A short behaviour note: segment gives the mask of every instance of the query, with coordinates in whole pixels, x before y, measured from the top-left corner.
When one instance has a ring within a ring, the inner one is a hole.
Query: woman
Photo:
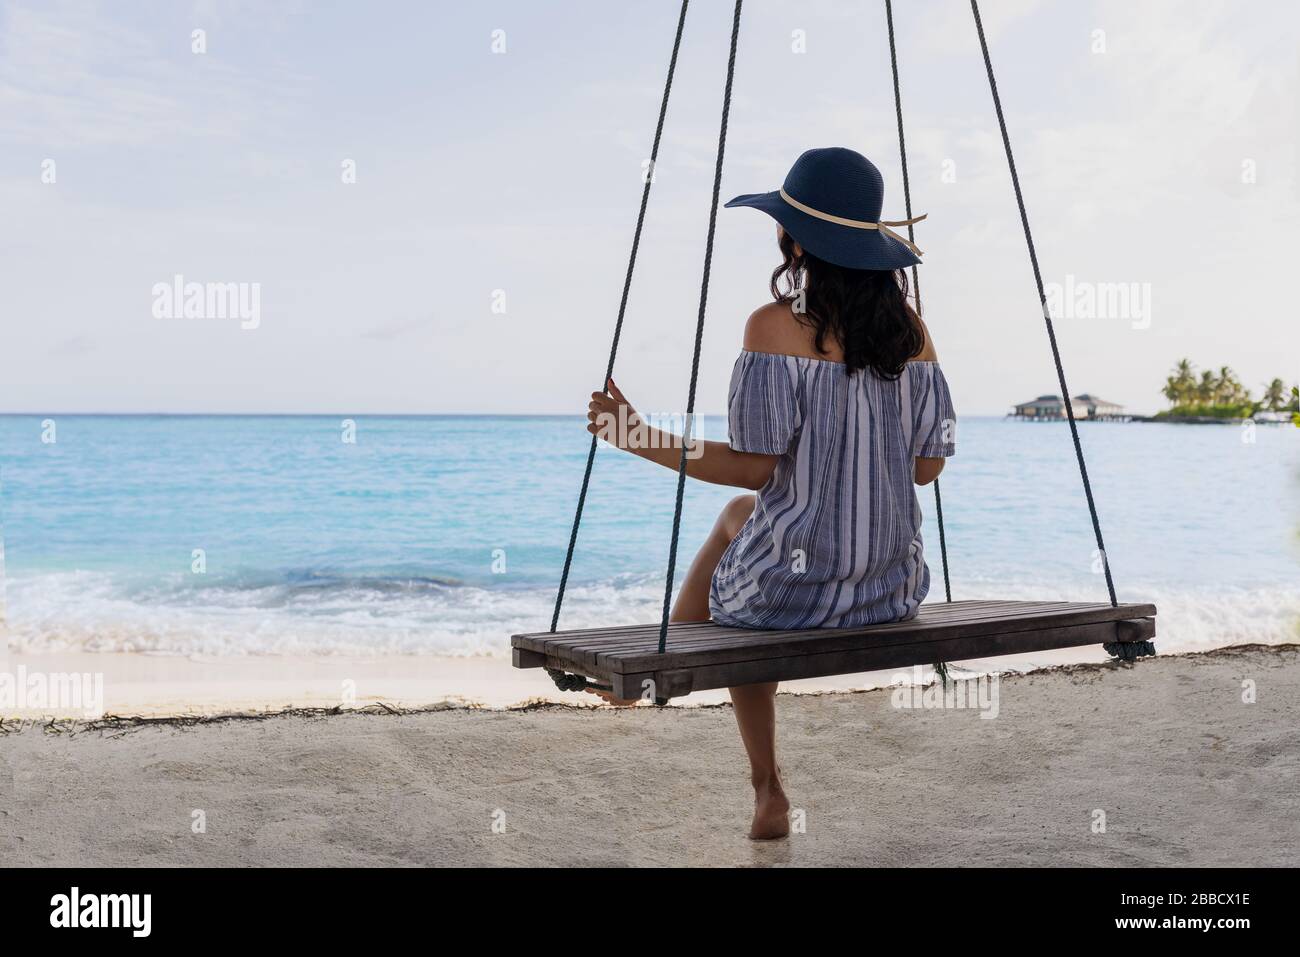
[[[797,160],[780,191],[737,197],[726,205],[761,209],[776,219],[782,260],[769,282],[775,300],[750,315],[729,393],[729,443],[702,442],[702,454],[687,459],[691,478],[757,491],[729,501],[683,581],[670,619],[675,622],[712,620],[727,626],[789,629],[856,626],[912,618],[930,588],[920,532],[921,515],[914,486],[933,482],[954,450],[951,397],[925,326],[909,302],[905,267],[919,263],[916,249],[880,222],[884,181],[873,163],[849,149],[810,150]],[[788,834],[788,810],[775,750],[775,682],[729,688],[757,797],[750,838],[774,839]],[[612,379],[607,393],[592,394],[588,429],[608,442],[675,470],[680,466],[680,439],[646,429]],[[635,435],[621,425],[641,425]]]

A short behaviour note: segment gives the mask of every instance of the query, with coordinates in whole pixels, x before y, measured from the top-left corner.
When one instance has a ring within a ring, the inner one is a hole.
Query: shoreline
[[[176,656],[117,652],[14,653],[0,650],[0,682],[8,679],[11,695],[18,677],[89,676],[102,681],[102,711],[96,713],[82,703],[16,708],[0,694],[0,719],[8,722],[61,720],[85,723],[102,717],[187,719],[231,715],[249,716],[283,713],[351,713],[369,708],[405,713],[452,709],[507,711],[550,705],[578,707],[603,706],[594,695],[558,691],[541,669],[515,669],[506,657],[409,655],[375,657],[254,655],[221,657]],[[1081,664],[1105,664],[1112,660],[1100,646],[1087,646],[954,663],[958,679],[986,674],[1028,673]],[[926,666],[920,676],[914,669],[898,669],[782,682],[782,694],[850,693],[930,680],[932,669]],[[726,689],[715,689],[672,701],[670,707],[706,707],[730,701]]]
[[[1138,424],[1237,425],[1249,420],[1257,425],[1282,426],[1293,426],[1291,419],[1260,418],[1250,417],[1183,416],[1125,414],[1116,416],[1076,418],[1076,424],[1094,423],[1109,424]],[[1064,416],[1024,416],[1008,413],[1003,418],[1020,422],[1067,423],[1068,419]]]
[[[756,843],[745,839],[751,809],[748,770],[729,707],[616,709],[545,706],[509,711],[456,708],[410,714],[375,712],[109,724],[67,733],[30,724],[1,736],[0,841],[16,866],[935,866],[1296,866],[1300,853],[1300,795],[1292,784],[1300,759],[1300,645],[1241,646],[1143,659],[1135,664],[1076,665],[1001,678],[996,720],[968,710],[902,708],[888,691],[781,696],[779,707],[783,771],[799,825],[787,840]]]
[[[293,656],[256,656],[205,658],[142,654],[77,652],[24,654],[0,651],[0,680],[13,684],[18,676],[102,675],[102,711],[76,706],[15,707],[0,694],[0,729],[36,722],[72,729],[174,722],[181,725],[231,719],[358,714],[414,715],[449,710],[513,712],[543,708],[610,709],[593,695],[558,691],[540,669],[514,669],[508,659],[495,657],[399,656],[368,658]],[[1079,647],[950,663],[958,682],[988,675],[1011,676],[1119,666],[1101,647]],[[781,682],[780,693],[789,696],[855,694],[907,685],[925,687],[935,679],[932,667],[928,666]],[[1187,659],[1233,650],[1300,649],[1300,644],[1249,642],[1160,654],[1156,658]],[[726,689],[714,689],[671,701],[668,707],[682,709],[717,707],[730,703]]]
[[[614,707],[595,700],[581,700],[577,694],[556,692],[544,696],[539,695],[508,705],[492,707],[473,701],[447,699],[422,705],[395,705],[378,699],[362,705],[290,705],[276,709],[219,710],[205,713],[163,711],[123,714],[107,712],[98,718],[47,715],[39,718],[45,730],[55,733],[80,733],[152,727],[189,727],[247,721],[269,721],[282,718],[323,718],[339,716],[409,717],[449,711],[515,713],[545,711],[628,711],[629,707]],[[1082,661],[1047,664],[1027,669],[975,671],[959,667],[955,682],[976,681],[985,677],[1016,678],[1061,674],[1076,675],[1137,666],[1147,657],[1129,663],[1108,656],[1106,661]],[[884,683],[853,687],[806,688],[789,686],[836,680],[832,678],[782,682],[777,696],[800,697],[850,696],[895,691],[900,687],[923,689],[936,684],[937,674],[927,667],[922,684],[905,685]],[[1269,644],[1253,642],[1155,656],[1167,659],[1190,659],[1219,655],[1257,652],[1300,653],[1300,643]],[[731,701],[721,692],[705,692],[689,696],[719,699],[685,704],[676,698],[665,707],[705,709],[729,709]],[[0,711],[0,735],[17,733],[32,722],[31,716],[9,716]],[[657,710],[655,706],[644,702],[633,707],[639,710]]]

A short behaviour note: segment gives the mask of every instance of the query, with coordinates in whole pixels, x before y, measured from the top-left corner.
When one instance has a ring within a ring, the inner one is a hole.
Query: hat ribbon
[[[903,244],[919,257],[923,255],[922,251],[911,241],[898,234],[889,227],[911,225],[926,219],[927,214],[900,221],[882,221],[876,222],[860,221],[837,216],[816,209],[800,202],[789,195],[782,187],[778,192],[783,200],[796,209],[815,218],[841,225],[860,229],[877,230]]]

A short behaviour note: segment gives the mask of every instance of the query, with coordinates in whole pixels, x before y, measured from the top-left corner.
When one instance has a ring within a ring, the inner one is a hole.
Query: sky
[[[113,3],[3,1],[0,23],[0,412],[578,413],[604,371],[678,10],[677,0],[621,2]],[[1072,393],[1092,392],[1142,413],[1160,409],[1163,376],[1183,356],[1202,367],[1232,366],[1257,395],[1268,378],[1300,379],[1300,343],[1292,294],[1300,208],[1300,6],[1289,2],[984,0],[981,8],[1045,282],[1072,291],[1056,327]],[[895,13],[914,209],[930,217],[917,227],[924,312],[961,414],[1003,414],[1016,402],[1059,390],[967,0],[898,0]],[[810,147],[845,145],[870,156],[886,176],[885,219],[904,215],[883,2],[747,0],[742,19],[721,197],[777,188],[795,157]],[[685,407],[732,10],[727,0],[693,0],[690,8],[615,376],[642,411],[673,412]],[[767,279],[778,260],[772,221],[752,209],[719,211],[697,408],[720,413],[746,317],[768,299]],[[159,299],[176,278],[257,291],[256,318],[187,317]],[[1089,309],[1088,292],[1122,284],[1134,294],[1128,307]]]

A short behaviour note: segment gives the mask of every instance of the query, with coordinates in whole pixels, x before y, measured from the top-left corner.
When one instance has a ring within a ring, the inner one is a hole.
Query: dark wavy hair
[[[917,315],[908,302],[909,286],[905,270],[865,270],[842,267],[820,259],[801,248],[796,256],[796,241],[783,231],[779,243],[784,262],[773,271],[769,287],[776,301],[789,304],[797,320],[814,331],[817,351],[824,352],[828,336],[842,347],[849,375],[868,367],[885,379],[898,379],[908,361],[921,352],[925,338]]]

